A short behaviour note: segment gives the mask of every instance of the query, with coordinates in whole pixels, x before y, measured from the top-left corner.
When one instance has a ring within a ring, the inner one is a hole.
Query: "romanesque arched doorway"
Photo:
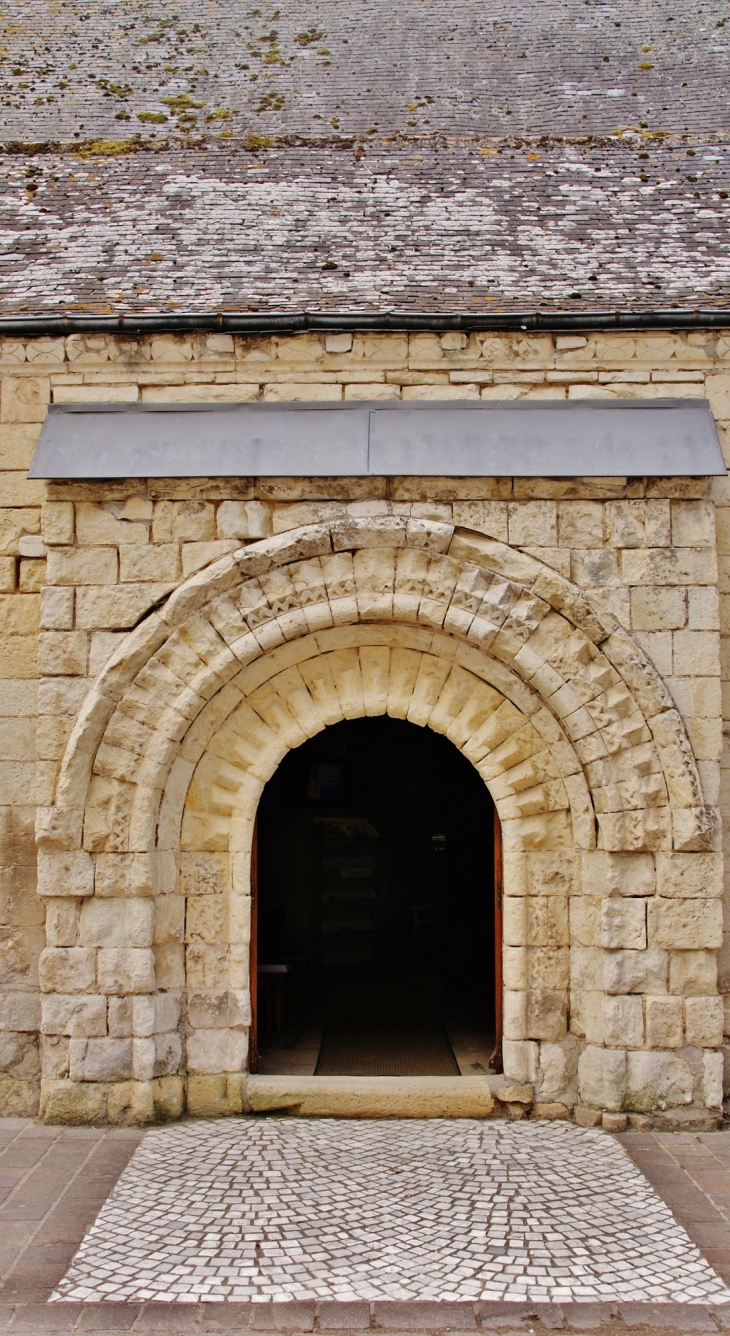
[[[269,1074],[340,1076],[473,1075],[494,1070],[497,1059],[495,936],[495,809],[483,779],[448,738],[404,720],[381,716],[340,721],[289,753],[265,787],[258,810],[254,921],[252,933],[252,1069]]]
[[[614,1109],[717,1100],[719,1052],[684,1059],[644,1038],[642,995],[680,987],[694,947],[713,953],[720,941],[717,832],[683,722],[656,670],[611,612],[534,558],[481,536],[428,520],[388,517],[331,521],[252,544],[190,578],[130,633],[104,666],[77,712],[52,803],[38,812],[38,890],[48,900],[47,945],[40,959],[44,1034],[72,1037],[43,1072],[42,1113],[49,1120],[138,1120],[188,1111],[206,1114],[241,1111],[248,1090],[252,841],[261,793],[286,756],[342,720],[401,719],[444,736],[478,772],[497,808],[504,839],[503,1056],[506,1077],[533,1085],[541,1102]]]

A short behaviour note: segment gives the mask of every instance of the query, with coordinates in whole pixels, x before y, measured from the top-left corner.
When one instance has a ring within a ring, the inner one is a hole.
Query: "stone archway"
[[[46,1117],[146,1117],[180,1110],[186,1079],[190,1108],[208,1111],[240,1109],[247,1037],[249,855],[253,819],[262,786],[286,752],[334,720],[387,712],[442,731],[472,760],[489,786],[505,832],[505,1063],[509,1076],[540,1082],[544,1096],[574,1100],[580,1051],[588,1101],[614,1108],[627,1097],[626,1050],[591,1042],[592,1010],[606,993],[604,953],[651,952],[646,924],[661,934],[667,904],[651,903],[657,877],[695,875],[715,835],[683,724],[653,667],[611,615],[597,612],[582,592],[534,559],[472,533],[413,519],[363,519],[314,526],[253,544],[187,581],[131,634],[105,667],[82,707],[69,742],[53,807],[40,812],[39,890],[49,897],[49,943],[41,961],[45,1033],[70,1034],[68,1068],[44,1079]],[[611,997],[631,999],[632,987],[617,962]],[[595,947],[587,924],[589,910],[601,920]],[[569,1031],[570,948],[574,959]],[[616,1076],[618,1052],[623,1052],[623,1083]],[[570,899],[578,929],[567,928]]]

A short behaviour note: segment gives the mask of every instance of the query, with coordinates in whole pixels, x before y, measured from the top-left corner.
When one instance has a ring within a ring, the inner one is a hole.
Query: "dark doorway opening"
[[[286,757],[264,790],[258,812],[255,888],[255,938],[252,950],[256,1022],[252,1048],[252,1069],[267,1073],[313,1075],[479,1075],[491,1069],[497,1036],[495,958],[495,876],[499,879],[498,825],[489,792],[475,769],[447,738],[404,721],[381,717],[345,721],[329,728]]]

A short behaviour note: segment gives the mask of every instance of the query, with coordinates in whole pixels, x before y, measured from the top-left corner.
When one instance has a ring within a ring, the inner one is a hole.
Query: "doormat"
[[[326,1021],[314,1075],[328,1076],[460,1076],[460,1070],[447,1034],[441,1025],[433,1022],[367,1021],[354,1020],[350,1021]]]

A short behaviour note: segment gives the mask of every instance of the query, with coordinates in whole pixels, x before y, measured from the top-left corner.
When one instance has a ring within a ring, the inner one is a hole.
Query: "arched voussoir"
[[[471,691],[468,674],[498,693],[543,737],[543,750],[563,759],[560,775],[545,772],[541,782],[545,803],[568,801],[547,811],[582,813],[582,825],[605,850],[699,849],[712,846],[714,830],[683,723],[653,666],[613,616],[592,607],[585,593],[531,556],[476,534],[425,520],[381,517],[339,520],[253,543],[213,564],[183,583],[162,606],[126,638],[99,675],[82,707],[64,757],[53,808],[41,810],[37,834],[43,854],[72,850],[137,854],[169,846],[181,792],[215,735],[245,704],[261,722],[247,741],[239,728],[236,744],[242,756],[253,748],[257,782],[265,782],[270,732],[288,749],[336,719],[371,713],[398,713],[414,671],[408,717],[422,723],[426,714],[443,731],[458,727],[448,713]],[[504,792],[505,824],[519,804]],[[426,670],[417,656],[428,655],[437,665]],[[467,728],[462,701],[460,737]]]

